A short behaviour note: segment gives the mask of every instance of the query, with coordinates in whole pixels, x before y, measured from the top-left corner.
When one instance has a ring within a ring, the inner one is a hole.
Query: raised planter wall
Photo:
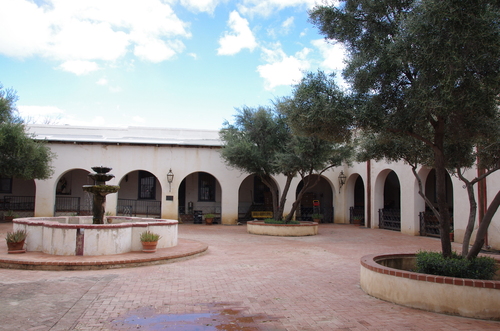
[[[380,299],[415,308],[441,313],[457,315],[474,318],[500,320],[500,281],[476,280],[430,275],[392,268],[396,267],[411,268],[415,263],[415,254],[394,254],[390,255],[368,255],[361,258],[360,284],[363,290],[368,294]]]
[[[164,248],[176,246],[178,241],[177,232],[178,221],[171,220],[131,217],[123,218],[117,217],[109,224],[96,225],[92,224],[92,217],[52,217],[30,218],[20,218],[13,220],[13,230],[27,230],[26,251],[38,251],[53,255],[84,255],[89,256],[118,254],[141,250],[140,234],[148,230],[162,235],[156,248]]]
[[[318,231],[318,223],[312,222],[302,222],[299,224],[267,224],[262,221],[248,221],[247,224],[247,232],[253,234],[261,235],[280,236],[306,236],[317,235]]]

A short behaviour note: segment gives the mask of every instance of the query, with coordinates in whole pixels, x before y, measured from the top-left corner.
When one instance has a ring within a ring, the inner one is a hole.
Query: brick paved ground
[[[365,254],[393,252],[414,252],[419,249],[439,249],[441,243],[437,239],[408,236],[389,231],[366,229],[348,225],[321,224],[318,237],[282,238],[246,234],[246,226],[198,225],[182,224],[179,230],[179,237],[206,242],[209,246],[208,252],[198,257],[169,264],[125,269],[84,271],[36,271],[0,269],[0,330],[259,330],[500,330],[500,322],[484,321],[437,314],[403,307],[367,296],[359,287],[359,259]],[[0,223],[0,232],[5,231],[6,225]]]

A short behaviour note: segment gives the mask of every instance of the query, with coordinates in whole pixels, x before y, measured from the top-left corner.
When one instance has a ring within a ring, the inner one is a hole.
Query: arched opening
[[[249,175],[240,185],[238,193],[238,220],[241,222],[245,222],[254,219],[257,214],[256,212],[264,212],[273,213],[271,190],[261,180],[259,176]]]
[[[353,199],[354,206],[350,206],[350,224],[362,225],[366,224],[365,223],[364,217],[365,215],[365,191],[364,182],[361,176],[358,175],[355,182],[354,186]]]
[[[161,186],[155,175],[147,171],[142,170],[138,170],[127,173],[119,182],[120,189],[118,192],[117,211],[117,215],[122,216],[146,217],[153,218],[161,218]]]
[[[302,221],[312,221],[312,214],[322,214],[322,223],[333,223],[334,218],[333,191],[331,185],[324,177],[320,177],[319,182],[307,192],[303,195],[296,213],[296,219]],[[296,197],[304,185],[303,180],[297,186]],[[316,174],[311,176],[317,176]]]
[[[55,190],[56,199],[55,199],[54,216],[63,216],[74,215],[83,216],[92,214],[92,198],[88,192],[84,192],[82,187],[85,185],[93,184],[92,179],[88,177],[89,171],[82,169],[73,169],[62,174],[58,180]]]
[[[204,172],[196,172],[187,176],[182,180],[178,190],[179,204],[179,217],[182,223],[188,223],[201,224],[203,220],[203,215],[210,214],[214,214],[214,223],[220,223],[221,219],[221,186],[217,179],[211,174]]]
[[[36,186],[34,180],[26,180],[8,177],[0,177],[0,210],[2,211],[4,220],[20,217],[29,217],[34,215],[35,195]]]
[[[420,213],[420,234],[424,236],[438,237],[440,236],[439,221],[435,216],[430,207],[426,203],[425,211]],[[429,173],[425,181],[425,195],[435,208],[439,210],[437,203],[436,176],[436,172],[433,168]],[[448,173],[446,175],[446,200],[449,210],[451,219],[450,221],[451,229],[453,229],[453,187],[451,179]]]
[[[383,198],[383,208],[379,210],[379,228],[397,231],[401,231],[401,203],[400,199],[401,195],[401,191],[399,179],[394,171],[390,171],[386,178],[384,183]]]

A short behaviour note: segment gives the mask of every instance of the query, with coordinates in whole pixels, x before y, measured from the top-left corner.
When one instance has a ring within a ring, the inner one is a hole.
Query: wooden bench
[[[251,217],[254,219],[264,219],[273,218],[273,212],[269,211],[252,211],[251,213]]]

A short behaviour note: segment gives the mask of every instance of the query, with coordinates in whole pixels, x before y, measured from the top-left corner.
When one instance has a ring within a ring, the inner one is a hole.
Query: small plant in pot
[[[13,220],[13,219],[18,217],[19,216],[15,214],[12,210],[7,210],[9,211],[5,212],[4,216],[4,220],[7,222],[9,222]]]
[[[318,213],[314,213],[316,214],[312,214],[312,216],[311,216],[314,222],[317,222],[318,224],[322,222],[321,221],[323,217],[323,215]]]
[[[141,234],[140,238],[143,248],[143,252],[149,253],[153,253],[156,252],[156,248],[158,240],[162,237],[158,234],[154,233],[150,231],[146,231]]]
[[[8,253],[11,254],[24,253],[25,251],[24,246],[25,240],[27,236],[27,232],[24,230],[19,230],[12,232],[8,232],[6,236],[6,240],[8,248]]]
[[[204,215],[206,224],[209,225],[211,225],[212,224],[215,217],[215,215],[210,213]]]
[[[353,224],[357,225],[361,225],[362,221],[363,221],[364,217],[360,215],[356,215],[354,216],[353,217]]]

